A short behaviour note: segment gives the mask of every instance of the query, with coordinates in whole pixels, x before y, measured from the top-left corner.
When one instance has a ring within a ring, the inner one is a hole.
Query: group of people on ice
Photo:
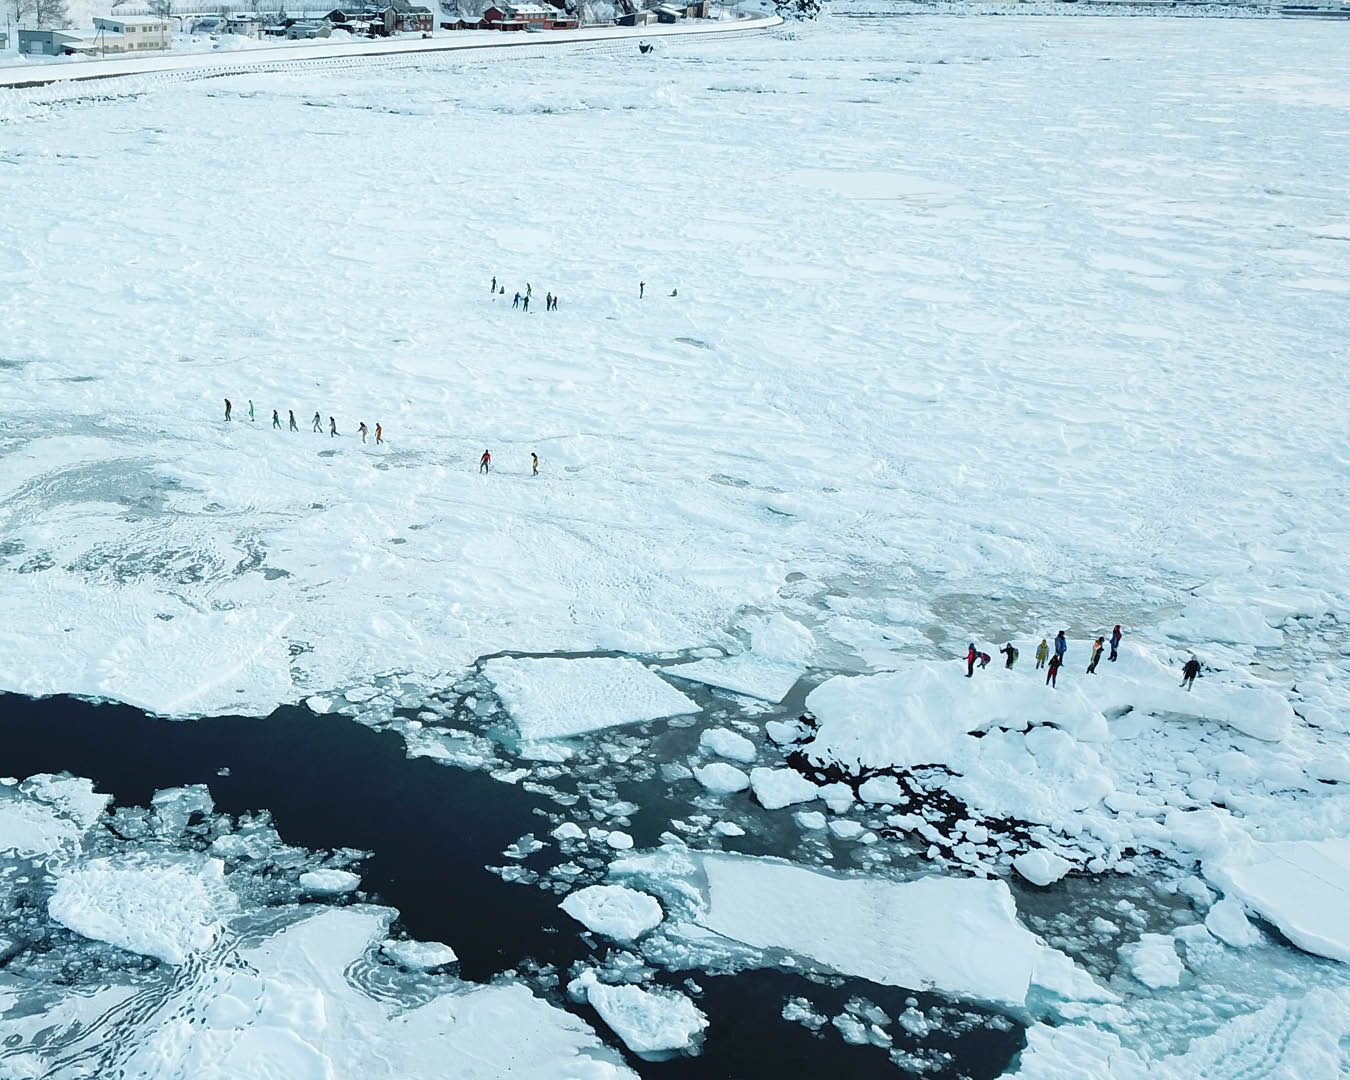
[[[313,415],[311,423],[313,432],[323,434],[323,425],[320,412],[316,411]],[[233,421],[233,407],[230,398],[224,398],[225,422]],[[300,430],[293,410],[288,409],[288,428],[292,433]],[[329,416],[328,421],[328,433],[331,438],[340,437],[334,416]],[[273,430],[281,430],[282,424],[278,409],[272,409],[271,424]],[[367,442],[370,431],[366,423],[362,420],[357,428],[363,443]],[[384,444],[382,423],[376,423],[374,432],[376,446]],[[250,398],[248,402],[248,418],[250,422],[256,422],[256,415],[254,403]]]
[[[513,309],[521,309],[528,314],[532,295],[532,286],[527,282],[523,293],[519,291],[515,292],[513,298]],[[498,279],[494,275],[491,280],[490,293],[494,300],[499,296],[505,296],[505,285],[498,286]],[[559,296],[548,292],[545,299],[545,311],[558,311]]]
[[[1043,637],[1035,652],[1036,670],[1046,669],[1046,684],[1056,689],[1058,675],[1064,663],[1068,645],[1065,631],[1061,630],[1055,637],[1053,647]],[[966,656],[967,678],[971,678],[977,665],[982,669],[988,666],[992,659],[989,654],[979,651],[972,640]],[[1107,635],[1100,635],[1093,642],[1086,674],[1096,674],[1099,663],[1107,647]],[[1200,671],[1199,662],[1193,655],[1183,668],[1183,679],[1181,685],[1189,691]],[[1121,626],[1116,623],[1109,637],[1109,662],[1116,662],[1123,634]],[[997,651],[1005,657],[1004,669],[1012,669],[1020,655],[1018,649],[1010,642]]]

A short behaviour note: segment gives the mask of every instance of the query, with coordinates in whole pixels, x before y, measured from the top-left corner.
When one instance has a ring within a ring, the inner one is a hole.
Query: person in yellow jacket
[[[1043,638],[1038,647],[1035,653],[1036,663],[1036,669],[1039,670],[1045,666],[1049,652],[1047,640]]]

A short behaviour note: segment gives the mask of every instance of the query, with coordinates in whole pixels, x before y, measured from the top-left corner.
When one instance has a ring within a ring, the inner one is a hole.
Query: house
[[[234,13],[226,16],[220,31],[224,33],[258,39],[262,34],[262,21],[259,15],[251,13]]]
[[[193,24],[191,32],[195,34],[215,34],[223,31],[224,25],[224,17],[215,15],[211,15],[199,19]]]
[[[56,56],[95,55],[121,53],[127,51],[123,35],[96,30],[19,29],[18,34],[18,51],[23,54]]]
[[[392,0],[390,5],[394,11],[398,31],[406,33],[431,33],[434,28],[434,18],[430,8],[409,3],[408,0]]]
[[[659,23],[673,23],[677,22],[684,17],[684,13],[682,9],[671,6],[672,5],[662,3],[654,6],[651,10],[654,12]]]
[[[354,34],[367,34],[371,36],[389,36],[397,31],[397,14],[392,6],[369,6],[333,10],[325,18],[335,29],[345,29]]]
[[[300,40],[326,38],[331,35],[332,25],[324,20],[319,22],[294,22],[286,29],[286,37],[291,40]]]
[[[711,13],[710,10],[710,0],[694,0],[684,5],[685,15],[690,18],[709,18]]]
[[[463,30],[488,29],[485,18],[479,16],[466,15],[453,11],[442,19],[440,27],[445,30]]]
[[[126,52],[163,51],[171,46],[171,28],[166,18],[155,16],[98,16],[93,19],[95,29],[105,34],[112,33],[123,36]]]
[[[262,26],[261,32],[264,37],[276,39],[283,39],[288,37],[288,27],[281,23],[270,23]]]
[[[652,11],[644,10],[640,11],[634,11],[620,15],[615,22],[620,26],[635,27],[644,26],[656,21],[656,14]]]
[[[0,50],[7,49],[9,46],[8,34],[4,31],[0,31]]]
[[[501,2],[485,10],[484,16],[492,29],[511,30],[540,30],[549,29],[553,23],[556,12],[537,3],[527,2],[521,3]]]

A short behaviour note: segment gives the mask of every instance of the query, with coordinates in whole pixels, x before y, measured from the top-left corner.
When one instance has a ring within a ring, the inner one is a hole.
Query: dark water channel
[[[487,775],[406,756],[403,741],[395,732],[378,732],[337,715],[318,716],[301,707],[283,707],[266,718],[224,717],[174,723],[119,705],[97,705],[62,697],[37,700],[0,694],[0,774],[18,776],[63,771],[89,778],[121,806],[148,806],[155,789],[206,784],[218,810],[236,815],[268,809],[283,841],[313,849],[356,848],[374,852],[362,866],[362,888],[376,900],[398,909],[402,926],[417,939],[449,942],[459,955],[461,977],[479,982],[532,963],[554,965],[565,982],[573,962],[597,959],[572,920],[557,908],[560,897],[538,888],[507,883],[483,867],[502,864],[502,850],[525,832],[546,833],[545,800]],[[624,1054],[641,1075],[660,1078],[798,1076],[837,1071],[855,1078],[905,1076],[881,1048],[846,1045],[828,1024],[820,1036],[780,1016],[785,997],[800,995],[826,1016],[838,1014],[849,997],[863,996],[896,1017],[912,996],[921,1010],[943,1005],[945,999],[854,979],[835,979],[825,985],[796,974],[774,969],[713,977],[699,971],[662,973],[660,981],[677,986],[691,975],[704,992],[696,1001],[711,1020],[701,1057],[649,1063]],[[926,1076],[997,1078],[1025,1040],[1015,1023],[1007,1032],[980,1025],[961,1034],[932,1033],[920,1045],[894,1026],[897,1048],[951,1054],[950,1067]],[[589,1008],[572,1005],[555,999],[587,1017],[601,1036],[623,1049]],[[633,829],[641,843],[655,823]]]

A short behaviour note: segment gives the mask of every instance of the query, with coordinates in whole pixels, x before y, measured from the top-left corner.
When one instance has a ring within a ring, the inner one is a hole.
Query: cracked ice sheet
[[[3,637],[3,685],[94,686],[81,665],[161,617],[241,607],[291,615],[287,641],[313,646],[268,692],[274,705],[394,670],[429,679],[502,649],[664,651],[722,640],[744,605],[771,611],[790,572],[825,582],[846,567],[862,589],[912,571],[982,595],[1036,595],[1050,578],[1077,594],[1110,577],[1132,592],[1217,581],[1231,610],[1282,585],[1325,590],[1324,610],[1348,611],[1346,521],[1328,493],[1343,490],[1347,385],[1332,357],[1350,334],[1345,297],[1292,285],[1350,279],[1350,246],[1326,231],[1350,197],[1342,150],[1305,100],[1344,101],[1350,43],[1304,22],[973,18],[822,23],[778,35],[662,45],[673,63],[619,72],[603,58],[559,49],[545,67],[459,57],[228,79],[115,87],[50,110],[42,92],[8,95],[2,196],[27,212],[0,221],[0,273],[26,287],[0,291],[0,325],[23,328],[2,357],[9,404],[0,467],[0,539],[26,548],[3,559],[19,614]],[[629,198],[584,201],[565,217],[525,199],[509,224],[470,198],[455,213],[311,220],[311,193],[339,174],[355,189],[424,190],[430,153],[443,191],[480,190],[485,179],[565,190],[579,176],[622,175]],[[259,297],[364,296],[363,318],[292,319],[279,305],[239,303],[239,266]],[[491,275],[564,293],[559,313],[520,315],[481,289]],[[270,407],[336,415],[343,439],[269,431]],[[683,173],[730,177],[678,211],[653,217],[646,209]],[[258,191],[283,192],[267,230],[225,226]],[[155,226],[119,212],[122,191],[153,195]],[[222,396],[261,407],[259,423],[219,421]],[[358,420],[385,424],[387,446],[362,446],[350,434]],[[407,289],[434,288],[438,301],[408,318]],[[878,55],[913,60],[897,78],[877,78]],[[490,445],[501,470],[479,478],[473,462]],[[172,643],[156,640],[147,660],[173,668]],[[787,243],[778,211],[787,189],[796,212]],[[1135,71],[1137,94],[1119,94],[1122,64]],[[649,267],[647,300],[636,300],[635,267]],[[483,275],[443,273],[447,253]],[[801,145],[833,167],[802,169]],[[1163,122],[1147,106],[1162,96],[1174,104]]]
[[[933,989],[969,999],[1017,1007],[1024,1006],[1033,984],[1074,999],[1104,1001],[1115,998],[1059,951],[1045,945],[1018,921],[1015,904],[1006,883],[993,879],[930,877],[902,882],[877,878],[837,876],[774,859],[731,855],[659,852],[618,861],[611,868],[611,876],[645,881],[684,908],[682,915],[697,928],[691,940],[704,930],[762,950],[783,950],[805,956],[839,972],[910,989]],[[705,875],[707,901],[680,884],[670,893],[670,874],[686,882],[691,871]]]
[[[637,661],[626,658],[498,658],[486,662],[482,668],[519,729],[521,740],[529,742],[569,737],[604,728],[630,724],[697,711],[697,706]]]
[[[708,659],[686,664],[673,665],[665,670],[672,677],[723,689],[773,703],[781,702],[804,672],[806,668],[747,653],[721,659]]]
[[[535,997],[522,985],[479,986],[444,977],[447,992],[424,1004],[402,1009],[365,995],[347,976],[347,970],[383,938],[394,913],[388,909],[361,906],[319,911],[270,934],[258,945],[201,955],[193,978],[181,981],[154,1007],[120,1019],[116,1050],[123,1073],[152,1080],[191,1076],[196,1080],[237,1080],[242,1077],[283,1076],[290,1080],[329,1080],[334,1077],[385,1077],[403,1080],[436,1080],[446,1075],[446,1061],[454,1061],[454,1075],[469,1080],[494,1080],[505,1075],[550,1080],[561,1075],[588,1080],[612,1080],[633,1075],[582,1020]],[[68,1013],[88,1015],[90,998],[76,994],[55,1004],[50,1012],[0,1027],[18,1034],[65,1022]],[[114,987],[91,996],[95,1002],[110,1006],[126,997],[125,989]]]

